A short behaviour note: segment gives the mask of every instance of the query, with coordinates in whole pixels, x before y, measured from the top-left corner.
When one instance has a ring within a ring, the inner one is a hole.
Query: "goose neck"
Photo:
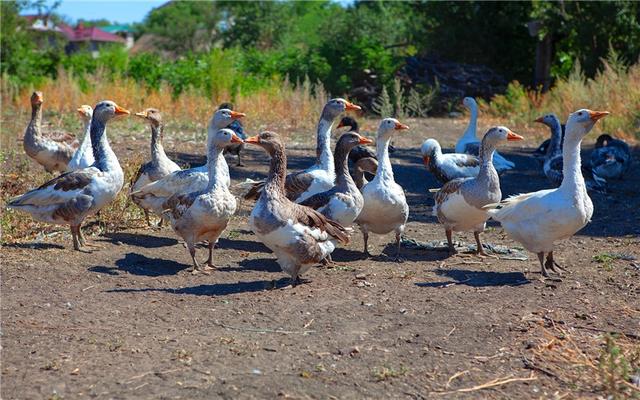
[[[559,123],[554,123],[550,128],[551,132],[551,136],[549,146],[547,153],[547,157],[551,157],[561,153],[562,135],[561,127]]]
[[[38,136],[41,134],[42,109],[42,105],[32,105],[32,113],[30,122],[27,131],[27,135]]]
[[[351,148],[346,148],[346,146],[336,148],[335,158],[336,156],[335,168],[336,182],[336,186],[344,186],[350,183],[355,184],[349,172],[348,163],[348,158]]]
[[[584,178],[581,171],[581,164],[580,147],[582,138],[567,134],[565,137],[565,144],[562,151],[563,159],[563,179],[560,188],[562,190],[574,192],[579,190],[581,188],[586,188]]]
[[[493,156],[495,152],[495,145],[487,143],[483,140],[480,147],[479,156],[481,165],[477,176],[476,181],[487,186],[490,191],[497,188],[499,191],[499,177],[493,163]]]
[[[152,134],[151,143],[151,156],[153,162],[157,162],[162,158],[166,157],[163,147],[163,133],[164,125],[156,126],[152,124],[151,127]]]
[[[322,117],[318,123],[317,134],[316,163],[322,170],[326,171],[331,175],[334,171],[334,158],[330,146],[330,137],[333,121]]]
[[[267,195],[265,197],[271,198],[277,196],[285,196],[285,186],[286,172],[287,158],[283,149],[276,149],[271,155],[270,169],[263,192],[263,195]]]
[[[478,112],[477,107],[474,103],[469,107],[470,111],[470,118],[465,132],[464,135],[466,138],[471,138],[476,139],[477,124]]]
[[[94,166],[103,172],[120,169],[120,166],[114,152],[113,151],[110,146],[106,134],[106,123],[93,117],[91,121],[90,132],[91,144],[95,162],[94,161]]]
[[[376,175],[376,178],[385,181],[393,181],[394,177],[392,168],[389,156],[388,145],[389,147],[390,137],[380,137],[377,141],[376,146],[378,162],[378,167]]]
[[[207,192],[211,192],[218,187],[226,187],[226,183],[222,180],[222,172],[220,166],[220,162],[226,162],[223,156],[221,161],[220,156],[222,155],[222,151],[218,147],[214,146],[208,150],[207,157],[207,164],[208,176],[209,178],[207,188]]]

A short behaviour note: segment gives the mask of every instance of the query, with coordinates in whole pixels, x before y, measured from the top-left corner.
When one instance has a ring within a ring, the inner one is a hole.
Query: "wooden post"
[[[549,90],[551,82],[551,78],[550,73],[552,57],[552,45],[551,34],[546,34],[541,40],[539,37],[539,33],[542,27],[542,21],[532,21],[527,24],[530,36],[537,38],[535,68],[533,81],[534,87],[541,88],[542,93]]]

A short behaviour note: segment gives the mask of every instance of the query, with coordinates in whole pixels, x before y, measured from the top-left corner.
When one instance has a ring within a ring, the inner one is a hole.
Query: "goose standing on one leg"
[[[82,105],[77,110],[84,123],[84,136],[81,144],[72,157],[67,166],[67,171],[72,171],[88,167],[94,163],[94,160],[91,142],[90,128],[93,111],[92,107],[88,105]]]
[[[465,97],[463,100],[463,105],[469,108],[471,114],[468,126],[463,135],[456,144],[455,149],[456,153],[464,153],[479,156],[480,142],[477,137],[477,130],[478,108],[477,102],[471,97]],[[493,161],[494,166],[499,173],[515,168],[515,164],[505,158],[497,152],[494,152]]]
[[[581,172],[580,146],[582,140],[598,120],[610,113],[582,109],[570,114],[566,126],[563,154],[564,161],[562,182],[559,188],[545,190],[513,196],[499,203],[485,206],[492,218],[500,222],[508,235],[513,239],[519,242],[528,250],[537,254],[540,263],[542,276],[549,277],[548,269],[559,274],[556,268],[563,269],[553,259],[554,243],[572,236],[589,222],[593,213],[593,204],[587,193],[585,181]]]
[[[364,253],[369,256],[368,245],[369,231],[378,234],[386,234],[393,231],[396,236],[396,260],[400,262],[400,241],[409,213],[409,209],[403,189],[395,181],[388,151],[389,142],[396,131],[410,128],[393,118],[384,118],[379,125],[376,141],[377,153],[379,165],[374,179],[362,188],[364,203],[363,209],[356,220],[363,234],[364,244]]]
[[[336,118],[341,114],[349,110],[360,110],[361,108],[341,98],[336,98],[328,101],[324,107],[317,128],[316,162],[313,165],[305,170],[287,175],[285,184],[287,196],[289,199],[298,203],[317,193],[328,190],[334,185],[335,179],[334,160],[330,145],[331,133],[332,126]],[[255,182],[245,196],[245,199],[257,199],[265,182]]]
[[[7,206],[30,213],[34,219],[45,222],[64,225],[70,225],[75,250],[80,250],[87,245],[81,230],[81,224],[87,216],[94,214],[114,199],[123,186],[123,172],[116,156],[110,147],[106,134],[106,123],[115,116],[129,114],[129,112],[110,101],[102,101],[95,106],[91,124],[91,141],[95,161],[92,166],[75,171],[65,173],[45,183],[38,188],[30,191],[10,201]]]
[[[43,136],[42,131],[42,104],[44,100],[42,92],[37,91],[32,94],[31,98],[32,114],[30,122],[25,131],[23,145],[25,151],[27,155],[42,165],[47,172],[52,173],[56,171],[63,172],[67,171],[67,165],[72,158],[76,148],[64,142],[59,142]]]
[[[130,191],[135,192],[150,183],[158,180],[172,173],[181,169],[176,163],[169,159],[164,150],[163,143],[164,126],[160,111],[154,108],[149,108],[144,111],[135,114],[135,115],[148,121],[151,131],[151,146],[150,151],[152,160],[141,165],[133,179]],[[149,215],[150,209],[146,208],[144,202],[139,201],[137,197],[132,197],[132,201],[136,204],[141,207],[144,212],[147,225],[151,226]],[[162,216],[158,225],[162,225]]]
[[[329,256],[335,248],[336,242],[348,243],[348,236],[344,228],[336,222],[328,219],[313,209],[293,202],[287,198],[285,188],[286,166],[286,155],[284,145],[278,135],[272,132],[264,132],[259,135],[248,138],[245,142],[262,147],[271,157],[270,170],[262,192],[252,211],[249,221],[249,225],[258,238],[262,242],[274,252],[283,271],[289,274],[294,285],[298,282],[298,277],[313,265],[321,262]]]
[[[146,185],[138,190],[131,192],[131,197],[141,205],[141,207],[151,210],[158,215],[162,216],[164,202],[174,194],[187,193],[203,190],[207,187],[208,181],[208,170],[206,165],[188,169],[175,171],[156,181]],[[214,132],[227,127],[236,119],[243,118],[246,114],[226,109],[222,109],[215,112],[210,121],[207,128],[209,133]],[[218,173],[221,179],[229,186],[230,182],[229,169],[223,154],[218,155]]]
[[[499,202],[501,198],[501,193],[499,177],[492,163],[492,156],[498,143],[507,140],[522,140],[523,138],[502,126],[490,128],[482,139],[480,151],[480,169],[478,175],[473,178],[460,178],[449,181],[435,194],[435,205],[432,212],[444,226],[450,253],[456,253],[452,239],[452,232],[473,230],[477,246],[476,254],[485,255],[479,235],[484,231],[486,221],[489,217],[488,213],[482,207],[488,204]]]
[[[473,177],[477,176],[480,169],[480,161],[477,157],[463,153],[451,153],[443,154],[439,142],[431,138],[424,141],[421,147],[421,152],[425,166],[429,172],[435,176],[437,180],[444,184],[454,179],[461,178]]]
[[[241,139],[230,129],[222,129],[215,132],[209,132],[207,143],[207,165],[209,178],[207,186],[204,190],[183,194],[175,194],[166,201],[163,207],[165,212],[170,218],[173,230],[184,239],[193,261],[192,274],[201,272],[208,274],[207,270],[215,268],[212,256],[214,246],[236,209],[236,199],[230,192],[219,167],[218,158],[223,152],[225,146],[234,143],[242,143]],[[208,241],[209,256],[203,269],[195,258],[195,244],[204,240]]]

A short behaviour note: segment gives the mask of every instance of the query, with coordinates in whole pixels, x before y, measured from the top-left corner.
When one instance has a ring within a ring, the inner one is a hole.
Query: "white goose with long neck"
[[[80,148],[76,151],[67,166],[67,171],[72,171],[88,167],[95,161],[93,156],[90,130],[93,111],[92,107],[88,105],[84,105],[77,109],[83,119],[84,123],[84,130],[83,128],[84,136]]]
[[[456,153],[464,153],[466,145],[470,143],[474,143],[479,142],[476,134],[477,130],[478,108],[476,101],[470,97],[466,97],[463,101],[464,105],[469,108],[470,112],[470,117],[469,122],[465,131],[462,137],[457,141],[455,149]]]
[[[330,113],[326,112],[323,112],[317,126],[317,137],[316,158],[316,162],[315,166],[325,172],[329,176],[330,180],[335,181],[335,166],[334,157],[330,147],[331,143],[331,131],[334,121]]]

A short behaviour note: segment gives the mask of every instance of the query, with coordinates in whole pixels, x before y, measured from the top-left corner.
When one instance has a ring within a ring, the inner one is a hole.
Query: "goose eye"
[[[581,116],[582,116],[582,112],[579,112],[578,115]]]

